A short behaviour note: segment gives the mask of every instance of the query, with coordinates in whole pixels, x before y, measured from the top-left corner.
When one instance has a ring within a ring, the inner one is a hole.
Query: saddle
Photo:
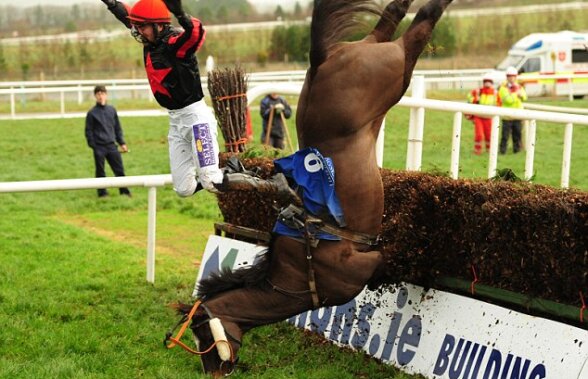
[[[371,246],[379,245],[380,237],[364,233],[354,232],[332,224],[328,222],[324,218],[310,214],[303,208],[293,203],[281,210],[277,219],[286,226],[299,232],[300,236],[304,238],[304,242],[309,243],[315,248],[320,240],[316,234],[324,233],[354,242]],[[224,179],[222,185],[222,190],[256,190],[262,192],[271,192],[279,194],[290,201],[303,203],[299,195],[290,186],[284,174],[279,173],[266,180],[260,178],[255,171],[247,170],[236,156],[231,156],[227,161],[224,170]]]

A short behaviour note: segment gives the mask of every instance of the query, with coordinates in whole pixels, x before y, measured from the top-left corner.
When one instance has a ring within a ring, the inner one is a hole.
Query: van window
[[[524,73],[539,72],[541,69],[541,61],[539,57],[533,57],[535,58],[530,58],[520,67],[519,71],[520,73]]]
[[[572,52],[572,63],[587,63],[588,61],[588,50],[586,49],[573,49]]]
[[[510,66],[512,66],[517,67],[524,57],[525,56],[519,55],[509,55],[495,68],[500,71],[504,71]]]

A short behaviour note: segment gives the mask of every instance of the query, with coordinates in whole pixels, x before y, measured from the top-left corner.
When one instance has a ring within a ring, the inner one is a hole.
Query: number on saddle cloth
[[[345,226],[344,216],[335,189],[335,172],[331,159],[323,156],[316,148],[306,148],[287,157],[276,160],[274,164],[276,172],[281,173],[295,182],[299,193],[301,192],[304,207],[310,214],[318,217],[327,214],[341,227]],[[294,237],[303,237],[300,231],[292,228],[278,220],[273,231],[279,234]],[[319,239],[338,240],[342,238],[327,233],[319,232],[314,236]]]

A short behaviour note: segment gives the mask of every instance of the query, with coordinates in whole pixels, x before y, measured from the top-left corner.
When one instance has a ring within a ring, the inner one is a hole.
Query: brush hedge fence
[[[474,293],[477,286],[509,291],[529,300],[542,299],[572,307],[581,319],[583,315],[584,296],[588,297],[588,193],[571,190],[564,190],[522,182],[455,179],[424,173],[383,170],[382,175],[385,197],[382,233],[383,240],[379,248],[385,258],[385,283],[393,284],[403,281],[427,287],[436,287],[447,278],[453,278],[469,284]],[[280,199],[251,192],[232,192],[219,195],[219,206],[226,222],[269,232],[272,228],[280,207],[287,205]],[[261,177],[269,177],[273,170],[273,161],[267,158],[241,159],[248,169],[255,167]]]

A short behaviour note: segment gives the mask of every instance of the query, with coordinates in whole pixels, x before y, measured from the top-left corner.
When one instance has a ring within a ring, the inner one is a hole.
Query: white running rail
[[[0,193],[38,192],[107,188],[134,187],[148,187],[148,224],[146,278],[148,282],[154,283],[155,277],[155,253],[156,219],[156,192],[158,187],[163,187],[172,183],[171,175],[166,175],[133,176],[119,177],[93,178],[36,181],[10,182],[0,182]]]
[[[562,162],[561,187],[568,188],[571,162],[571,154],[574,125],[588,125],[588,116],[522,109],[512,109],[429,99],[425,98],[425,81],[423,77],[414,77],[412,87],[413,97],[403,97],[397,105],[411,108],[406,169],[417,171],[421,170],[423,136],[426,115],[424,110],[435,110],[453,113],[453,130],[450,172],[453,178],[458,178],[461,125],[463,121],[462,114],[473,114],[492,118],[492,134],[488,168],[488,178],[495,177],[498,155],[499,117],[511,117],[529,121],[524,179],[529,180],[533,177],[533,169],[536,126],[537,121],[551,122],[565,125],[564,145]],[[155,268],[156,188],[171,184],[171,175],[141,176],[55,180],[42,181],[0,182],[0,193],[49,191],[89,189],[119,187],[149,187],[148,197],[147,281],[153,283]],[[266,83],[251,88],[247,94],[249,103],[261,95],[273,92],[285,94],[299,95],[302,83]],[[382,167],[384,123],[383,123],[376,147],[378,163]]]

